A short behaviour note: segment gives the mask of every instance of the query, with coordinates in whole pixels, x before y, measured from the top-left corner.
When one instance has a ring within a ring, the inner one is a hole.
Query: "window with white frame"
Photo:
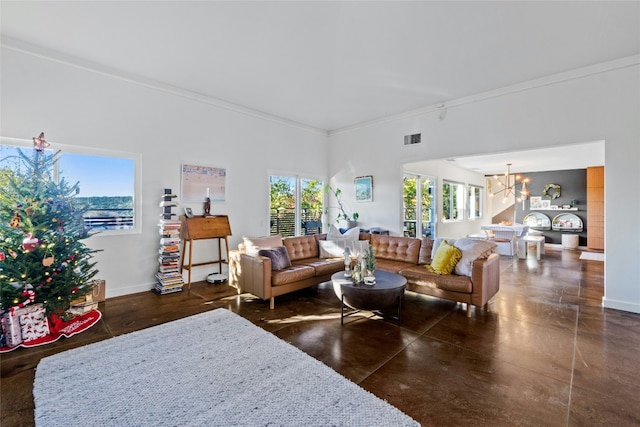
[[[318,179],[284,175],[269,175],[270,193],[270,211],[269,215],[270,227],[270,235],[294,236],[299,235],[321,234],[323,230],[322,225],[323,202],[324,196],[324,186],[323,181]]]
[[[46,149],[47,153],[52,154],[56,151],[61,150],[53,172],[55,180],[63,178],[71,184],[79,183],[79,192],[74,201],[87,209],[83,216],[86,229],[101,232],[96,235],[113,234],[123,234],[140,231],[141,207],[138,186],[139,157],[131,153],[126,153],[82,147],[61,145],[56,143],[51,146],[57,150]],[[20,139],[3,138],[0,147],[0,163],[2,167],[17,168],[20,163],[18,149],[28,156],[33,149],[32,142]]]
[[[483,197],[483,188],[479,186],[473,185],[468,185],[467,211],[468,219],[477,219],[482,218],[482,213],[483,207],[482,203]]]
[[[464,188],[464,184],[451,181],[444,180],[442,188],[443,201],[442,206],[442,221],[454,221],[463,219],[465,193]]]

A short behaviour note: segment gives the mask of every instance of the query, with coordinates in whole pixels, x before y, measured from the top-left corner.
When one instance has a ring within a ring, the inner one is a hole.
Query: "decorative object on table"
[[[71,350],[41,359],[36,370],[33,389],[35,406],[34,417],[36,425],[131,425],[133,420],[141,420],[147,425],[347,425],[414,426],[420,425],[393,406],[357,385],[326,365],[245,319],[225,309],[216,309]],[[198,386],[194,388],[194,378],[198,379]],[[235,388],[229,384],[243,384]]]
[[[3,277],[0,283],[0,311],[9,312],[22,304],[23,306],[40,304],[45,317],[68,310],[71,301],[91,291],[88,283],[98,271],[92,258],[96,250],[88,248],[82,240],[89,236],[83,218],[87,208],[75,200],[81,185],[77,182],[71,186],[62,173],[56,177],[53,172],[58,165],[60,152],[47,150],[50,145],[41,133],[34,141],[34,149],[19,149],[14,171],[8,163],[5,173],[0,175],[0,186],[3,190],[0,199],[0,253],[9,255],[2,255],[1,268]]]
[[[182,202],[197,202],[202,201],[203,196],[210,199],[211,202],[218,202],[225,201],[226,183],[226,169],[220,168],[182,164],[182,172],[181,176],[182,182],[182,191],[181,198]]]
[[[495,192],[490,192],[490,196],[493,196],[502,193],[505,200],[512,194],[518,202],[526,200],[529,195],[526,185],[530,180],[528,177],[525,177],[518,174],[512,175],[510,170],[512,163],[507,163],[507,170],[504,175],[504,181],[499,176],[495,175],[493,177],[497,182],[501,189]],[[519,182],[522,185],[518,195],[516,186]]]
[[[344,253],[343,251],[344,257],[345,273],[345,277],[351,277],[352,274],[351,269],[351,256],[350,249],[348,246],[344,248]]]
[[[374,274],[376,269],[377,263],[376,265],[375,250],[374,248],[370,243],[367,249],[363,255],[363,259],[364,265],[366,269],[366,272],[364,276],[364,280],[365,284],[371,285],[375,284],[375,276]]]
[[[334,195],[335,198],[338,205],[339,214],[337,216],[335,222],[338,223],[342,220],[347,221],[347,228],[351,229],[357,227],[357,222],[359,215],[357,212],[349,213],[345,207],[344,203],[342,200],[342,190],[338,188],[333,189],[331,186],[327,185],[325,189],[328,193],[329,192]],[[329,214],[329,206],[325,210],[325,214]]]
[[[551,183],[544,186],[543,193],[542,193],[544,198],[551,199],[555,199],[560,197],[561,195],[561,189],[560,185]]]
[[[157,282],[152,290],[161,295],[182,291],[184,283],[180,269],[181,225],[180,221],[173,212],[171,208],[178,207],[174,200],[178,197],[173,193],[171,188],[165,188],[161,197],[161,201],[160,205],[163,209],[160,220],[158,224],[160,237],[159,262],[158,270],[155,275]]]
[[[206,197],[205,200],[203,208],[203,217],[206,217],[211,216],[211,201],[209,197]]]
[[[184,207],[185,215],[188,218],[193,218],[194,215],[192,209],[188,207],[186,207],[185,209]]]
[[[373,180],[372,176],[361,176],[355,178],[355,187],[356,201],[361,202],[369,202],[373,201]]]

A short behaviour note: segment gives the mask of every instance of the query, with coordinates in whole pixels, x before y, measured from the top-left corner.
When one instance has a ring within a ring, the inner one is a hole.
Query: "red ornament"
[[[40,240],[34,237],[30,234],[22,240],[22,248],[28,251],[32,251],[36,249],[40,246]]]

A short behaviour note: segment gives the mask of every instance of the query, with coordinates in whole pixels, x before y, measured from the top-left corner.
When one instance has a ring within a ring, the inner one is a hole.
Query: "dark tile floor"
[[[488,312],[474,309],[470,319],[465,316],[464,305],[409,293],[405,295],[402,325],[367,312],[347,318],[344,326],[340,326],[340,305],[330,286],[326,285],[277,298],[275,310],[268,310],[268,304],[247,295],[238,296],[226,285],[193,284],[190,292],[161,296],[148,292],[111,299],[99,305],[104,317],[96,326],[77,336],[44,347],[16,350],[1,357],[1,426],[33,425],[33,405],[32,388],[35,367],[41,358],[58,352],[216,308],[225,308],[237,313],[330,366],[341,374],[394,405],[424,425],[559,426],[619,426],[640,425],[640,315],[601,308],[603,289],[603,262],[578,260],[580,252],[549,248],[540,262],[532,254],[525,260],[505,258],[501,262],[501,289],[490,303]]]

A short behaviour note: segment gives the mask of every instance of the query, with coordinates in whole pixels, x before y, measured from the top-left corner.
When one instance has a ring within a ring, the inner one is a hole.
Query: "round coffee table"
[[[406,279],[399,274],[378,270],[374,273],[377,282],[373,285],[367,285],[363,283],[355,284],[350,277],[344,277],[344,271],[335,273],[331,276],[334,291],[336,295],[341,301],[341,323],[342,325],[345,317],[356,313],[360,310],[379,311],[397,305],[397,314],[396,318],[399,325],[401,322],[401,311],[402,299],[405,289],[406,283]],[[350,307],[356,311],[344,315],[344,310],[345,306]]]

